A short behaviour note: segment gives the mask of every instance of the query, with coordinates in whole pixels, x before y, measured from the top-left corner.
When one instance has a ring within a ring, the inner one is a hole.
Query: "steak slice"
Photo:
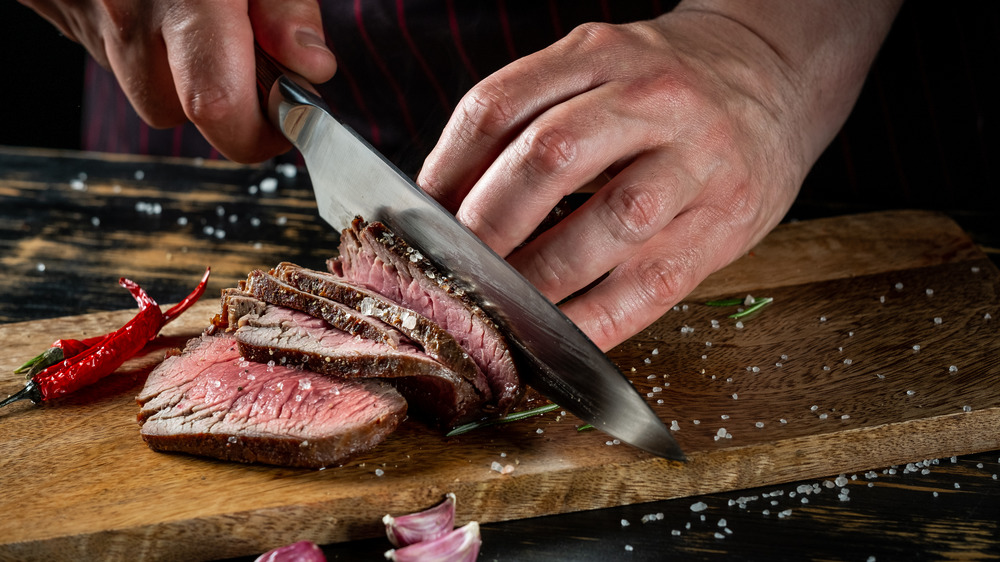
[[[426,317],[368,289],[342,281],[330,274],[305,268],[283,261],[272,270],[271,274],[301,291],[338,302],[361,313],[378,319],[392,326],[423,348],[424,352],[470,382],[487,401],[493,397],[486,377],[469,355],[451,334]]]
[[[431,417],[444,426],[451,426],[478,417],[483,399],[472,384],[426,354],[406,339],[402,340],[395,349],[378,342],[357,337],[330,326],[323,320],[298,311],[265,303],[260,313],[252,312],[239,319],[234,334],[242,356],[251,361],[286,366],[301,366],[318,373],[347,378],[387,378],[402,391],[413,408]]]
[[[492,320],[461,288],[456,286],[424,257],[380,223],[367,224],[362,218],[357,218],[342,232],[339,257],[328,260],[327,265],[331,273],[345,281],[365,287],[429,318],[451,334],[470,355],[486,376],[492,391],[498,413],[506,413],[520,397],[523,387],[506,340]]]
[[[377,380],[349,380],[332,378],[301,370],[250,362],[241,357],[235,340],[227,336],[200,336],[189,341],[182,354],[167,358],[150,374],[137,400],[142,408],[138,416],[142,437],[153,450],[180,452],[232,461],[316,468],[342,463],[353,455],[369,450],[384,440],[405,416],[408,404],[393,387]]]
[[[297,310],[326,321],[329,325],[345,332],[387,345],[392,348],[398,348],[400,341],[400,332],[380,320],[364,314],[339,302],[314,294],[307,293],[282,281],[272,275],[256,269],[250,273],[246,281],[241,283],[241,288],[248,294],[267,303]]]

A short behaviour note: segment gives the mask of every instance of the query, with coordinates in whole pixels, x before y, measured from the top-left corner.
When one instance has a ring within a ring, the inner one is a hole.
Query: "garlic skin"
[[[392,562],[473,562],[477,559],[481,544],[479,526],[477,522],[473,521],[462,527],[456,529],[436,539],[417,543],[402,548],[385,551],[385,558]]]
[[[386,528],[387,538],[393,546],[398,548],[417,543],[436,539],[452,531],[454,524],[456,497],[453,493],[448,493],[443,501],[437,505],[421,512],[395,517],[387,514],[382,518]]]
[[[325,556],[320,548],[314,543],[310,541],[300,541],[295,543],[276,548],[263,554],[256,558],[254,562],[326,562]]]

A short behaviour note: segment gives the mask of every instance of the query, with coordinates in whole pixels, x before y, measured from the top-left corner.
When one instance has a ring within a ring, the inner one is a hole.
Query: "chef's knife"
[[[530,385],[563,408],[601,430],[629,444],[667,459],[684,460],[684,455],[668,429],[624,375],[589,338],[529,282],[355,132],[332,116],[323,101],[284,72],[260,47],[256,45],[258,89],[271,120],[302,153],[313,185],[321,217],[338,230],[348,226],[356,215],[370,222],[380,221],[468,289],[534,369],[522,374]]]

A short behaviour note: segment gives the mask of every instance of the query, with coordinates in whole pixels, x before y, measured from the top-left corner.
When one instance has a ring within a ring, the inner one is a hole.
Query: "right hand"
[[[20,0],[58,27],[67,37],[84,45],[96,61],[113,72],[139,117],[155,128],[168,128],[190,120],[225,157],[238,162],[258,162],[289,150],[290,144],[260,111],[255,85],[254,38],[277,61],[315,84],[329,80],[336,71],[336,60],[325,45],[318,0],[88,0]]]

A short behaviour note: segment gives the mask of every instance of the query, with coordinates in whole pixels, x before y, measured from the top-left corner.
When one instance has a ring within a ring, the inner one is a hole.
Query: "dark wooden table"
[[[284,259],[319,268],[335,246],[335,236],[317,219],[306,174],[287,177],[266,166],[252,167],[186,160],[161,160],[0,148],[0,324],[133,307],[131,298],[115,284],[122,275],[139,280],[160,303],[180,300],[208,263],[214,266],[210,294],[244,276],[253,267],[267,267]],[[819,559],[824,560],[1000,559],[1000,450],[950,459],[911,459],[915,463],[759,489],[484,525],[481,560]],[[380,560],[389,543],[380,538],[323,547],[330,560]],[[978,223],[972,233],[989,253],[1000,227]],[[703,512],[691,510],[698,501],[705,504]],[[803,212],[819,214],[814,205]]]

